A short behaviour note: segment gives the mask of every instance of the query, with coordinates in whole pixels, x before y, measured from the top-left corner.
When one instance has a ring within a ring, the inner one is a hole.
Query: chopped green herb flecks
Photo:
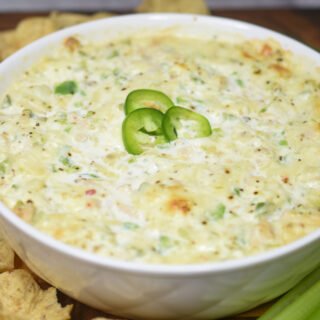
[[[255,207],[256,214],[260,215],[264,215],[273,212],[275,210],[275,206],[274,203],[270,202],[258,202]]]
[[[191,75],[191,80],[196,83],[201,84],[205,84],[205,81],[203,79],[196,75]]]
[[[240,188],[234,188],[233,193],[238,196],[240,196],[242,191],[241,190]]]
[[[95,113],[95,112],[91,110],[87,112],[86,117],[91,117],[96,114]]]
[[[62,157],[59,159],[62,164],[66,166],[71,166],[71,163],[69,158],[67,157]]]
[[[256,204],[255,210],[258,211],[260,210],[266,206],[266,203],[264,202],[260,202]]]
[[[79,176],[80,178],[85,179],[100,179],[100,177],[98,175],[90,173],[81,173]]]
[[[280,146],[288,146],[288,142],[285,140],[280,140],[279,143]]]
[[[78,51],[79,55],[80,55],[84,57],[88,56],[88,55],[85,51],[81,50]]]
[[[68,133],[72,130],[73,127],[71,126],[66,127],[64,130],[67,134]]]
[[[55,87],[55,92],[56,94],[65,95],[71,94],[72,95],[76,93],[78,89],[77,83],[76,82],[71,80],[72,81],[65,81]]]
[[[211,212],[211,216],[216,220],[218,220],[222,218],[223,218],[224,215],[226,211],[226,209],[225,205],[221,203],[222,204],[218,204],[218,206]]]
[[[12,101],[11,96],[7,94],[7,96],[6,94],[2,102],[1,108],[4,109],[10,107],[12,105]]]
[[[241,87],[244,87],[244,83],[243,80],[239,79],[236,79],[236,83]]]
[[[159,243],[159,247],[160,251],[162,251],[168,249],[172,246],[172,240],[167,236],[162,236],[164,235],[160,236]]]
[[[1,162],[0,165],[0,174],[5,174],[6,172],[7,167],[8,163],[8,162],[9,161],[5,160]]]
[[[128,230],[135,230],[139,228],[139,225],[136,224],[131,222],[125,222],[123,225],[124,228]]]
[[[265,107],[259,110],[261,111],[258,112],[263,113],[267,111],[267,107]]]
[[[80,168],[72,163],[71,159],[70,158],[70,157],[65,156],[61,156],[59,159],[60,163],[62,163],[65,167],[68,172],[74,172],[79,170]]]
[[[115,57],[119,56],[119,51],[117,50],[113,50],[109,55],[109,56],[106,58],[111,59]]]

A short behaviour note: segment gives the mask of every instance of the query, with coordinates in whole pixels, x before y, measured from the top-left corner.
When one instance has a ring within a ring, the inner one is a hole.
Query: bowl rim
[[[59,252],[60,254],[69,256],[76,260],[102,267],[120,270],[138,274],[140,273],[158,276],[164,275],[171,276],[181,276],[218,273],[237,270],[264,264],[291,254],[314,242],[320,241],[320,228],[303,237],[283,246],[250,256],[223,261],[189,264],[157,264],[142,262],[137,262],[127,261],[99,255],[72,246],[64,243],[40,231],[17,216],[0,201],[0,215],[5,221],[28,237],[51,249]],[[275,38],[283,45],[283,42],[291,44],[298,47],[309,56],[312,56],[320,62],[320,54],[313,49],[302,43],[278,32],[253,24],[233,19],[221,17],[189,14],[165,13],[148,13],[146,14],[131,14],[112,17],[84,23],[55,32],[31,43],[0,63],[0,74],[5,71],[6,66],[23,59],[26,54],[34,52],[37,47],[43,48],[45,44],[49,43],[53,40],[62,38],[81,31],[89,27],[95,28],[96,25],[103,24],[112,24],[119,19],[118,24],[123,20],[127,22],[131,20],[143,19],[160,20],[171,20],[175,23],[188,22],[192,20],[201,20],[205,22],[232,25],[235,30],[239,29],[254,30]]]

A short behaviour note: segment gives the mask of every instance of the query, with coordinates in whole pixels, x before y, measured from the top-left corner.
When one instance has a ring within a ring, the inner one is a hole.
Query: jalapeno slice
[[[165,138],[162,131],[162,127],[163,113],[157,110],[149,108],[142,108],[133,111],[127,116],[122,125],[122,136],[124,145],[128,153],[136,155],[140,154],[148,148],[156,145],[162,143],[167,142]]]
[[[210,124],[207,118],[197,113],[185,108],[174,106],[169,109],[165,114],[163,120],[162,127],[165,137],[170,141],[176,140],[178,138],[194,138],[205,137],[211,135],[212,131]]]
[[[140,89],[130,92],[128,95],[125,102],[125,113],[128,114],[137,109],[144,108],[149,108],[158,110],[164,113],[171,107],[174,105],[170,98],[166,95],[160,91],[148,89]]]

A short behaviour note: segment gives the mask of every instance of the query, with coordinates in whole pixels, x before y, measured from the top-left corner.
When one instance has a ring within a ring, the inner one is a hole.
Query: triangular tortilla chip
[[[205,14],[210,14],[210,12],[205,1],[203,0],[164,0],[143,0],[141,4],[138,7],[136,11],[141,13],[152,12],[163,12],[182,13]]]

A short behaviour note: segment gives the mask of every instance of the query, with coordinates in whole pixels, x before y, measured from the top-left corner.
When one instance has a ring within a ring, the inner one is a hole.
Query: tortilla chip
[[[11,270],[14,268],[14,252],[5,241],[5,240],[0,237],[0,272]]]
[[[0,274],[0,320],[63,320],[69,320],[72,307],[71,305],[63,307],[57,302],[56,289],[50,288],[46,290],[42,290],[33,278],[27,271],[18,269],[11,272],[7,272]]]
[[[88,15],[72,13],[66,13],[52,12],[49,17],[50,19],[54,24],[57,30],[68,27],[74,25],[86,22],[104,18],[112,16],[112,14],[106,12],[96,13],[92,15]]]
[[[6,31],[0,33],[0,61],[9,56],[19,49],[35,40],[53,32],[70,26],[89,21],[110,17],[112,13],[102,12],[90,15],[70,13],[63,13],[53,12],[47,17],[37,17],[24,19],[17,26],[16,30]]]
[[[36,17],[34,18],[30,18],[22,20],[18,25],[16,29],[16,35],[15,33],[17,43],[20,48],[35,40],[55,31],[56,29],[54,22],[50,19],[43,17]]]
[[[19,49],[15,39],[15,31],[6,31],[0,33],[0,61],[7,57]]]
[[[194,1],[186,0],[174,0],[176,1],[168,0],[143,0],[141,4],[138,7],[136,11],[141,13],[150,12],[169,12],[182,13],[205,14],[211,14],[204,0],[192,0]]]

